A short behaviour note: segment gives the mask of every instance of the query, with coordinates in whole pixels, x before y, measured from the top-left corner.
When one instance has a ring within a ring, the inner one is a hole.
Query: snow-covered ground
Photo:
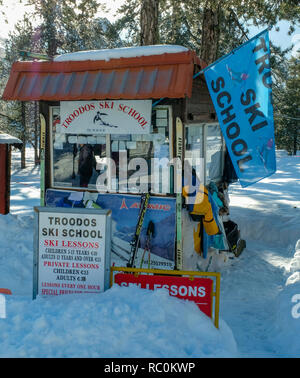
[[[103,293],[80,296],[40,297],[32,302],[33,206],[39,205],[39,170],[33,166],[32,150],[28,150],[29,160],[27,169],[20,170],[20,153],[13,153],[11,188],[11,213],[5,216],[0,215],[0,288],[9,288],[14,295],[6,297],[5,310],[0,305],[0,357],[148,357],[159,358],[164,357],[191,358],[206,357],[298,357],[300,353],[300,319],[296,299],[300,304],[300,156],[290,157],[282,152],[277,153],[277,173],[270,177],[248,188],[242,189],[238,183],[230,186],[231,219],[237,222],[247,243],[247,247],[239,258],[233,260],[221,269],[221,281],[220,328],[216,329],[209,318],[200,312],[195,304],[170,297],[165,290],[149,291],[133,287],[127,288],[115,286]]]

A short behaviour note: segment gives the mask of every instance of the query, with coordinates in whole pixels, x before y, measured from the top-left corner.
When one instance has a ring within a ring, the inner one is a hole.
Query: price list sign
[[[36,214],[34,266],[33,283],[33,297],[40,296],[71,294],[99,293],[109,288],[110,256],[111,230],[111,214],[110,210],[72,208],[57,208],[35,207]]]

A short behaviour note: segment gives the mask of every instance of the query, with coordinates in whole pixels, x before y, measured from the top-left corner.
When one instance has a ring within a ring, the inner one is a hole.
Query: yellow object
[[[208,235],[214,235],[220,232],[217,224],[213,216],[212,208],[208,196],[208,190],[204,185],[200,184],[199,188],[193,201],[192,209],[188,212],[192,215],[204,216],[202,219],[205,230]],[[189,196],[189,185],[184,186],[182,191],[184,196],[188,202]]]

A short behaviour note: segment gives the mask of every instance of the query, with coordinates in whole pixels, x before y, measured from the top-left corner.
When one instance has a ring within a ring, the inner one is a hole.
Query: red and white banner
[[[146,289],[153,290],[161,288],[164,288],[168,290],[170,295],[183,299],[189,300],[195,302],[201,311],[211,318],[212,316],[213,280],[209,278],[193,278],[192,280],[188,277],[169,276],[149,275],[141,274],[137,276],[133,274],[119,273],[114,276],[114,282],[121,286],[126,286],[135,285]]]

